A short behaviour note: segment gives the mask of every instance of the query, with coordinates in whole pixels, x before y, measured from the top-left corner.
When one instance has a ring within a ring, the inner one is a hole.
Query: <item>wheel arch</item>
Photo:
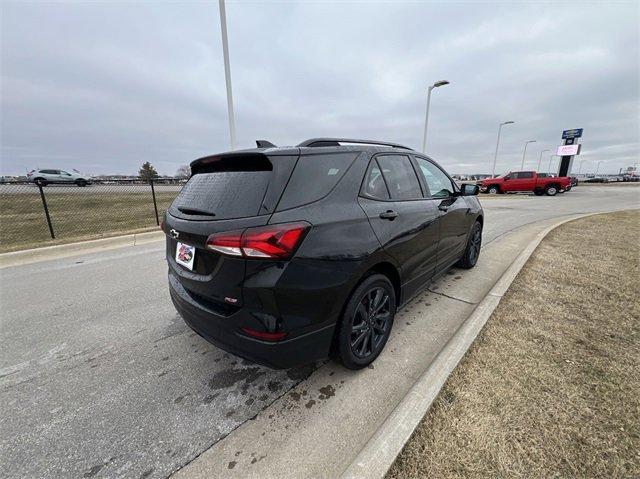
[[[396,309],[401,302],[401,283],[400,276],[399,272],[395,266],[389,262],[381,262],[374,265],[365,272],[362,277],[360,281],[372,273],[379,273],[384,275],[389,279],[393,286],[396,297]]]

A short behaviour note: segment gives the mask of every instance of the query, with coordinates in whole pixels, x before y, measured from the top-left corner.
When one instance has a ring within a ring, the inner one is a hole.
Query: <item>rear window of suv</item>
[[[193,175],[190,180],[186,183],[172,204],[170,209],[171,213],[177,216],[201,217],[203,219],[232,219],[258,215],[273,172],[272,163],[265,157],[237,158],[216,159],[199,167],[200,171]]]
[[[347,152],[344,153],[304,155],[300,157],[283,195],[277,207],[277,211],[285,210],[314,202],[326,196],[339,181],[360,152]]]
[[[170,208],[176,209],[184,215],[203,216],[213,217],[217,219],[230,219],[258,215],[271,175],[271,171],[253,171],[249,172],[237,171],[228,171],[226,172],[202,173],[194,175],[185,185]]]

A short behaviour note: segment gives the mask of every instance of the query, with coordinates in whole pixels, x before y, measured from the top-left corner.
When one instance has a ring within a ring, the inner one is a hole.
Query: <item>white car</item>
[[[48,184],[75,184],[80,187],[86,186],[91,183],[91,179],[85,175],[80,174],[75,169],[73,174],[63,170],[51,169],[37,169],[27,173],[27,180],[41,186],[45,186]]]

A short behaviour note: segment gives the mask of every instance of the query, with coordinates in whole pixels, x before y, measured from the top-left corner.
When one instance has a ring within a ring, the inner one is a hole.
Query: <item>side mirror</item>
[[[461,190],[462,196],[474,196],[479,194],[479,187],[478,185],[470,184],[464,184],[461,186]]]

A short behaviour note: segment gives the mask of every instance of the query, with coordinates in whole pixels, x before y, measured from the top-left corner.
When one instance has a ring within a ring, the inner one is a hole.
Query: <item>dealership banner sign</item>
[[[557,150],[556,155],[561,156],[571,156],[580,154],[581,144],[568,144],[566,145],[562,145],[558,146]]]

